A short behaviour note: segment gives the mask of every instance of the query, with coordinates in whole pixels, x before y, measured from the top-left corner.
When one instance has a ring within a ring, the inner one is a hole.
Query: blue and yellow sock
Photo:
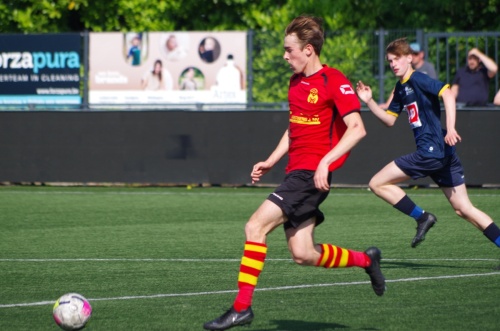
[[[393,207],[405,214],[417,220],[425,214],[425,212],[422,208],[418,206],[406,195],[399,201]]]

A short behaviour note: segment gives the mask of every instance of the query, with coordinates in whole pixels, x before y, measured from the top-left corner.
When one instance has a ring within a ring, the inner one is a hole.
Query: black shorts
[[[414,179],[423,178],[429,176],[440,187],[455,187],[465,183],[463,167],[458,157],[455,153],[441,159],[425,158],[415,152],[415,153],[402,156],[394,160],[395,164],[407,175]]]
[[[324,215],[319,209],[319,205],[325,200],[330,191],[322,192],[316,189],[314,182],[314,171],[302,170],[297,170],[289,173],[285,176],[284,180],[267,199],[274,203],[282,209],[288,220],[284,225],[285,230],[292,227],[295,228],[305,221],[312,217],[316,217],[316,226],[324,221]],[[331,180],[331,172],[328,178],[329,183]]]

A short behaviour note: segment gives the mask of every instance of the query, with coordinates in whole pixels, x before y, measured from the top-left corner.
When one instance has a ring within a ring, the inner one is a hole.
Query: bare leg
[[[269,200],[265,200],[249,219],[245,226],[245,230],[246,240],[254,242],[265,243],[267,235],[271,232],[278,226],[282,224],[287,220],[281,209],[275,204]]]
[[[410,177],[408,176],[392,161],[383,168],[376,174],[373,177],[370,181],[369,186],[370,188],[376,195],[392,205],[394,205],[402,199],[406,194],[402,189],[395,184],[408,180]]]
[[[328,244],[314,244],[314,237],[315,221],[313,217],[296,228],[290,228],[286,230],[286,235],[289,249],[295,262],[300,265],[330,268],[357,267],[364,268],[370,278],[374,292],[379,296],[383,295],[386,288],[385,283],[385,279],[380,269],[381,251],[375,247],[370,247],[364,252],[356,251]]]
[[[467,191],[465,184],[463,184],[456,187],[448,188],[442,188],[442,190],[449,201],[451,205],[454,209],[457,215],[466,220],[483,232],[493,221],[489,216],[480,210],[473,206],[468,196]]]
[[[314,243],[314,232],[315,222],[314,217],[301,224],[298,228],[290,228],[285,231],[288,244],[288,247],[294,261],[298,264],[312,266],[316,264],[320,257],[321,253],[320,247]]]
[[[408,176],[392,161],[376,174],[371,180],[369,184],[372,191],[378,196],[406,215],[414,218],[417,222],[417,232],[411,243],[411,247],[415,248],[424,240],[426,234],[432,226],[436,223],[437,219],[433,214],[427,213],[413,202],[400,187],[395,184],[408,180],[410,177]]]

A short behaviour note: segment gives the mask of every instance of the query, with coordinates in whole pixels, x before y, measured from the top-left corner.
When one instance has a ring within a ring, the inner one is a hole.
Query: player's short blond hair
[[[295,18],[287,27],[285,31],[285,36],[295,34],[301,45],[301,48],[304,48],[308,43],[312,46],[317,56],[319,56],[324,42],[324,31],[322,26],[323,22],[322,18],[316,17],[303,15]]]
[[[386,54],[393,54],[399,57],[402,56],[410,55],[414,54],[414,53],[409,44],[407,40],[407,38],[400,38],[395,40],[388,44],[386,48]]]

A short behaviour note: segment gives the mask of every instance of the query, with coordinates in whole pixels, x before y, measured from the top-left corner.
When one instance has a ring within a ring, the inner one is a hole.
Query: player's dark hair
[[[285,31],[285,36],[292,34],[296,35],[301,45],[302,50],[308,43],[312,46],[316,54],[319,56],[324,42],[324,31],[322,26],[323,22],[322,18],[312,16],[302,15],[303,16],[296,17],[287,27]]]
[[[396,55],[397,57],[409,55],[414,53],[409,44],[406,37],[404,38],[400,38],[395,40],[388,44],[386,48],[386,54],[390,53]]]

